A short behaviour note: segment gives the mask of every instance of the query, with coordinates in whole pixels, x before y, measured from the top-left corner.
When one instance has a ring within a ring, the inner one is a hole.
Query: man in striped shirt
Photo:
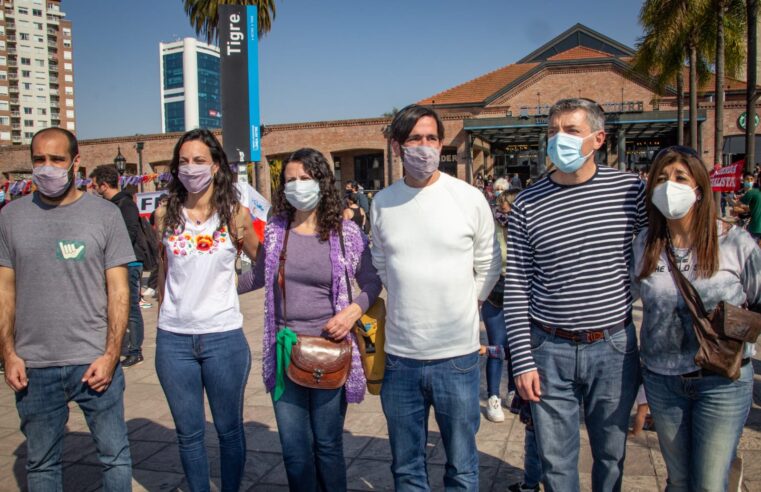
[[[578,465],[579,435],[579,412],[582,405],[593,456],[592,487],[594,491],[613,491],[621,489],[628,417],[638,388],[639,366],[635,329],[631,317],[628,265],[631,260],[633,236],[646,224],[643,184],[636,175],[595,164],[594,154],[605,142],[604,112],[596,102],[582,98],[560,100],[549,110],[548,153],[557,170],[519,194],[513,205],[508,227],[504,309],[514,376],[520,395],[531,402],[537,441],[542,458],[545,491],[579,490]]]

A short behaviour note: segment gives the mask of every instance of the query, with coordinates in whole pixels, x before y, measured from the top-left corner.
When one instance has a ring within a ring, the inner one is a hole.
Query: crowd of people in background
[[[556,101],[548,114],[548,172],[533,183],[518,176],[476,176],[474,186],[438,171],[445,134],[440,116],[430,108],[412,104],[396,113],[390,127],[390,148],[403,162],[405,177],[371,197],[354,181],[340,190],[324,154],[309,148],[298,149],[285,161],[261,244],[238,196],[224,150],[211,132],[200,128],[181,135],[173,151],[167,197],[151,220],[158,246],[156,274],[148,285],[159,301],[155,368],[174,420],[181,462],[190,491],[210,490],[205,434],[204,395],[208,401],[217,435],[222,491],[239,489],[247,460],[242,408],[253,354],[244,335],[240,294],[263,288],[262,378],[274,410],[290,490],[339,492],[348,488],[342,436],[348,404],[364,401],[367,383],[353,326],[386,289],[385,370],[380,393],[392,457],[391,470],[396,490],[431,490],[427,449],[429,413],[433,410],[445,452],[443,484],[447,490],[479,490],[480,356],[486,356],[486,419],[503,423],[506,406],[525,424],[523,479],[507,487],[514,492],[579,490],[580,419],[585,422],[593,458],[591,483],[594,491],[621,491],[627,438],[645,426],[650,411],[667,470],[668,490],[724,490],[752,399],[754,344],[744,344],[739,378],[732,379],[695,364],[698,342],[671,263],[691,282],[709,311],[721,301],[761,312],[761,198],[757,175],[746,174],[742,191],[727,201],[730,211],[750,218],[744,229],[717,217],[706,165],[692,148],[674,145],[658,152],[646,177],[595,163],[594,153],[605,144],[605,113],[595,101],[578,98]],[[59,490],[62,482],[62,443],[71,400],[80,405],[94,439],[106,491],[131,489],[131,458],[124,415],[124,368],[142,362],[143,325],[139,307],[142,272],[153,256],[134,203],[117,188],[118,176],[110,165],[94,169],[90,194],[74,186],[80,162],[77,139],[68,131],[51,127],[35,134],[30,149],[35,192],[5,206],[0,214],[0,344],[6,383],[13,389],[27,447],[27,482],[30,490]],[[297,377],[296,357],[317,338],[350,347],[340,366],[346,377],[330,389],[307,384]],[[236,260],[243,253],[255,261],[252,269],[236,278]],[[631,307],[639,298],[644,314],[638,338]],[[628,431],[634,404],[638,408],[632,431]],[[481,344],[480,321],[486,326],[486,344]]]

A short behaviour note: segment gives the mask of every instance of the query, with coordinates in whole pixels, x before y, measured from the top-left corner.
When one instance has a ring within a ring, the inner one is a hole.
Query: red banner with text
[[[745,162],[745,160],[739,160],[730,165],[715,169],[710,174],[712,191],[717,192],[733,192],[738,190],[742,185],[742,180]]]

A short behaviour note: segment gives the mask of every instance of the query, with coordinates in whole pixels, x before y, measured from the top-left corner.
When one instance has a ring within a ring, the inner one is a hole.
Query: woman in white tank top
[[[156,215],[157,229],[163,250],[159,281],[160,308],[157,333],[156,370],[170,407],[177,431],[181,461],[190,489],[194,491],[209,491],[209,465],[205,448],[204,391],[208,399],[219,440],[222,490],[237,491],[244,471],[246,449],[242,414],[244,390],[251,364],[250,350],[242,329],[242,319],[236,290],[235,269],[236,256],[241,249],[251,258],[255,258],[258,243],[247,208],[239,204],[235,180],[222,147],[212,133],[203,128],[186,132],[176,144],[170,166],[169,201]]]

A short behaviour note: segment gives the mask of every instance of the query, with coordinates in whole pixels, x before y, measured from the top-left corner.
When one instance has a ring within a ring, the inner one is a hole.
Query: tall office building
[[[15,144],[29,144],[35,131],[50,126],[58,126],[75,132],[74,90],[71,22],[63,19],[65,15],[60,8],[61,0],[0,0],[0,145]]]
[[[180,41],[169,43],[160,43],[161,110],[162,124],[162,132],[180,132],[200,127],[221,128],[220,57],[218,48],[199,41],[193,38],[186,38]]]

